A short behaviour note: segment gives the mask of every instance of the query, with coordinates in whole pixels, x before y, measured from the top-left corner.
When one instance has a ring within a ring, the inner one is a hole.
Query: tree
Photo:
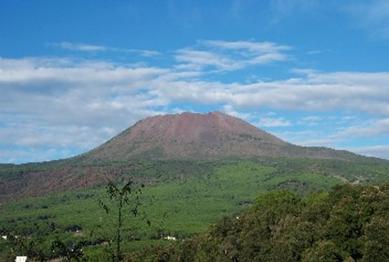
[[[140,194],[142,194],[142,188],[145,186],[142,184],[138,187],[134,187],[134,183],[131,179],[122,186],[116,185],[110,181],[106,187],[106,192],[111,202],[113,202],[115,210],[117,211],[113,214],[116,216],[117,223],[116,224],[116,235],[114,239],[116,249],[113,253],[113,261],[121,261],[123,258],[121,247],[122,241],[123,213],[125,207],[129,208],[130,213],[135,217],[139,214],[140,198]],[[107,214],[111,214],[112,212],[110,207],[102,201],[99,201],[101,207],[104,209]]]
[[[322,193],[304,197],[283,191],[271,192],[261,196],[253,206],[236,217],[225,218],[204,233],[167,248],[159,247],[154,254],[163,254],[162,261],[295,261],[389,261],[389,183],[374,186],[370,185],[344,185],[336,187],[328,193]],[[145,261],[147,256],[154,253],[149,251],[147,255],[138,260]]]

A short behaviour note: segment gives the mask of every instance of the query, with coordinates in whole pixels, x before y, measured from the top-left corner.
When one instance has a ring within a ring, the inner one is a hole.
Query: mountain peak
[[[191,119],[195,119],[204,118],[202,119],[209,118],[234,118],[234,117],[219,111],[215,111],[206,113],[201,113],[185,111],[186,112],[182,112],[174,114],[169,114],[157,115],[145,118],[146,119],[140,120],[142,121],[146,121],[153,118],[172,118],[183,119],[187,118]]]
[[[146,159],[210,159],[260,157],[301,157],[324,158],[336,158],[341,155],[338,151],[322,148],[306,148],[290,144],[242,120],[224,113],[216,111],[217,112],[202,113],[184,112],[176,114],[159,115],[145,118],[99,147],[82,156],[88,159],[99,160],[127,160],[139,158]]]

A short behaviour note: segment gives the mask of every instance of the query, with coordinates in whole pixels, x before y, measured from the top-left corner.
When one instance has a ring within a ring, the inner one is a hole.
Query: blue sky
[[[325,1],[315,0],[282,0],[158,1],[14,1],[0,2],[0,162],[20,163],[64,158],[84,152],[100,144],[140,119],[151,115],[186,111],[205,112],[218,110],[237,116],[290,142],[308,146],[326,146],[389,159],[389,2],[384,0]]]

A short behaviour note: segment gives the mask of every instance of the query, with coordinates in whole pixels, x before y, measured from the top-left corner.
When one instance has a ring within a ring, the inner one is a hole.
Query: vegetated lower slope
[[[258,195],[274,190],[290,190],[301,195],[322,190],[326,191],[335,185],[343,183],[345,178],[351,183],[379,182],[388,181],[389,171],[388,166],[376,164],[369,166],[363,163],[356,163],[352,165],[344,161],[308,159],[279,159],[243,160],[233,160],[220,162],[168,161],[157,162],[146,172],[141,174],[142,177],[159,177],[160,181],[146,186],[143,191],[141,209],[152,223],[149,227],[143,219],[137,219],[127,216],[124,221],[125,229],[123,233],[126,237],[124,248],[126,253],[157,243],[166,244],[165,236],[173,236],[180,240],[186,239],[195,233],[204,232],[210,224],[215,222],[223,216],[228,216],[251,206]],[[99,187],[48,195],[50,196],[30,198],[0,206],[0,233],[18,235],[25,245],[34,242],[34,250],[48,256],[53,254],[49,248],[52,242],[58,238],[72,246],[86,240],[85,254],[93,261],[105,256],[109,261],[109,253],[104,244],[115,234],[113,225],[117,222],[109,218],[98,204],[98,200],[105,199],[104,188]],[[9,254],[12,246],[0,240],[0,254]],[[76,233],[71,231],[75,226],[79,226],[82,232]],[[368,180],[361,181],[361,176]]]
[[[207,114],[185,113],[173,115],[156,116],[144,119],[102,145],[91,151],[73,158],[57,161],[19,165],[5,165],[0,167],[0,203],[28,196],[37,196],[61,191],[82,189],[104,184],[109,180],[116,180],[123,174],[135,174],[137,178],[143,182],[152,182],[164,180],[160,173],[146,171],[160,165],[166,167],[164,174],[174,173],[177,178],[189,174],[196,175],[202,173],[195,166],[204,166],[204,169],[211,170],[213,165],[222,165],[226,159],[277,159],[281,163],[288,159],[316,159],[320,167],[325,159],[335,163],[342,162],[349,164],[334,164],[342,168],[355,165],[365,164],[365,169],[369,169],[373,166],[378,165],[378,169],[385,165],[389,166],[388,161],[360,156],[346,151],[342,151],[325,148],[301,147],[286,142],[237,118],[217,112]],[[360,181],[368,180],[366,174],[359,172]],[[178,174],[174,169],[180,166],[182,173]],[[290,165],[294,161],[285,161]],[[204,162],[213,162],[211,165]],[[329,175],[341,175],[334,173]]]
[[[223,219],[218,223],[210,228],[208,232],[175,245],[156,247],[129,256],[130,261],[389,261],[389,184],[383,184],[378,186],[354,186],[346,185],[338,187],[328,193],[313,194],[305,198],[286,191],[277,191],[265,194],[257,199],[255,205],[241,214]]]

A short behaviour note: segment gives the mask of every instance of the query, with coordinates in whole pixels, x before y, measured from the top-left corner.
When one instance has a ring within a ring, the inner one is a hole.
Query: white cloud
[[[32,58],[16,59],[8,59],[0,58],[0,83],[7,83],[14,84],[18,83],[53,82],[62,82],[82,84],[98,84],[100,85],[108,83],[129,83],[143,79],[149,79],[163,74],[166,70],[150,67],[136,67],[122,66],[104,62],[83,60],[79,61],[67,59],[57,59],[53,58],[49,59]]]
[[[236,83],[231,83],[227,84],[218,82],[181,80],[167,83],[163,82],[155,83],[158,88],[154,91],[160,96],[164,96],[173,101],[189,101],[204,104],[210,104],[214,103],[223,104],[230,104],[238,109],[267,107],[280,109],[301,110],[307,111],[318,110],[326,111],[333,110],[348,110],[360,112],[370,113],[383,116],[389,116],[389,86],[385,84],[389,81],[389,73],[358,73],[346,72],[344,73],[316,73],[298,78],[293,78],[281,81],[277,81],[257,82],[248,84]]]
[[[289,50],[291,49],[291,47],[284,45],[279,45],[272,42],[265,42],[243,41],[229,41],[213,40],[209,40],[207,41],[203,41],[204,44],[207,45],[219,48],[232,50],[236,50],[247,51],[255,54],[272,53]]]
[[[163,98],[157,97],[140,92],[142,88],[153,80],[168,73],[167,69],[125,66],[96,61],[77,61],[62,59],[50,59],[29,58],[25,59],[0,59],[0,137],[1,145],[12,145],[18,151],[17,147],[39,148],[43,146],[56,148],[61,152],[66,152],[66,148],[75,148],[82,152],[100,144],[139,119],[159,112],[157,108],[166,104]],[[0,159],[11,159],[4,156]],[[41,159],[34,156],[35,161]]]
[[[321,121],[323,121],[323,119],[321,117],[317,116],[308,116],[304,117],[298,121],[298,124],[307,125],[309,126],[316,125]]]
[[[259,127],[283,127],[290,126],[291,124],[291,122],[285,119],[281,118],[274,118],[268,117],[264,117],[260,119],[259,123]]]
[[[389,159],[389,145],[359,146],[353,146],[353,141],[357,141],[360,143],[367,143],[367,144],[378,141],[382,141],[385,143],[389,133],[389,119],[384,119],[361,121],[356,125],[347,126],[350,121],[359,120],[352,116],[339,116],[337,117],[327,118],[324,123],[331,123],[331,127],[326,126],[324,130],[321,127],[296,131],[288,131],[278,132],[277,135],[282,138],[293,143],[305,146],[323,146],[348,150],[360,154],[379,157]],[[317,121],[315,117],[313,121]]]
[[[278,62],[287,61],[289,58],[285,52],[291,49],[291,47],[270,42],[237,41],[206,40],[208,41],[200,41],[197,49],[189,48],[178,50],[175,57],[177,62],[179,62],[178,68],[185,69],[189,69],[201,70],[209,66],[221,71],[232,71],[255,65],[263,65]]]
[[[227,105],[231,112],[235,114],[243,111],[254,112],[266,108],[310,112],[341,112],[349,114],[338,119],[325,119],[332,126],[324,132],[314,131],[309,136],[305,134],[296,137],[288,136],[280,136],[289,141],[308,146],[323,146],[336,147],[345,143],[351,143],[351,139],[356,137],[359,131],[354,134],[350,129],[350,134],[346,136],[341,136],[341,128],[357,122],[353,114],[365,113],[374,118],[382,119],[376,124],[369,124],[373,130],[379,128],[381,135],[385,132],[383,128],[385,123],[384,119],[389,117],[389,88],[386,84],[389,80],[389,73],[385,72],[377,73],[351,72],[323,73],[310,70],[308,74],[304,74],[298,78],[293,78],[281,81],[261,81],[249,84],[235,83],[224,84],[226,83],[203,81],[189,81],[184,79],[167,83],[158,83],[155,92],[173,102],[187,102],[212,105],[217,104]],[[266,121],[263,126],[279,126],[285,125],[289,123],[280,121],[275,116],[276,121]],[[305,125],[321,122],[321,118],[312,116],[303,119]],[[364,138],[371,139],[378,133],[365,134]]]
[[[307,129],[295,131],[288,130],[282,131],[278,131],[274,132],[275,135],[281,138],[286,141],[299,145],[306,146],[317,146],[334,147],[338,141],[333,138],[333,133],[329,132],[324,132],[319,129],[307,128]]]
[[[147,57],[152,57],[162,55],[161,52],[154,50],[135,49],[131,49],[130,51],[129,49],[129,52],[133,52],[138,53],[142,56]]]
[[[0,130],[0,141],[4,143],[30,147],[32,148],[36,146],[58,147],[65,148],[74,146],[74,145],[85,150],[90,148],[108,139],[120,131],[103,124],[99,127],[72,125],[47,126],[35,125],[32,123],[25,124],[21,123],[16,123]]]
[[[377,145],[373,146],[370,146],[353,148],[349,148],[347,149],[356,153],[362,154],[368,156],[372,156],[387,159],[389,159],[389,145]]]
[[[2,163],[21,163],[30,162],[47,161],[54,158],[57,159],[65,158],[73,156],[77,153],[68,148],[49,147],[39,148],[29,147],[25,148],[25,147],[21,148],[17,148],[13,148],[8,150],[3,148],[0,152],[0,158]]]
[[[49,43],[48,46],[67,50],[85,52],[108,52],[108,51],[112,52],[133,53],[137,54],[141,56],[148,57],[158,56],[162,54],[156,50],[134,49],[118,48],[114,47],[110,47],[101,45],[97,45],[81,43],[64,42],[60,42],[58,43]]]
[[[222,111],[227,114],[230,115],[237,117],[244,120],[249,121],[253,118],[253,115],[249,113],[245,112],[245,113],[240,112],[235,109],[230,105],[226,104],[228,105],[224,105]]]
[[[214,53],[213,52],[196,50],[190,49],[177,50],[175,58],[180,64],[178,68],[183,69],[192,69],[197,70],[201,69],[206,66],[213,66],[219,69],[224,70],[231,70],[236,69],[240,67],[235,64],[233,60]]]
[[[63,42],[59,42],[61,43],[53,43],[48,45],[52,46],[73,51],[95,52],[100,51],[107,51],[107,47],[98,45],[94,45],[79,43]]]
[[[268,107],[272,108],[310,111],[315,110],[347,110],[370,113],[389,117],[389,83],[389,73],[363,73],[355,72],[321,73],[316,72],[306,75],[281,81],[260,81],[248,84],[238,83],[224,83],[197,79],[201,74],[191,71],[178,71],[153,67],[134,67],[94,61],[75,61],[60,59],[56,64],[55,59],[32,59],[0,59],[0,87],[2,91],[4,100],[3,109],[8,107],[13,109],[24,108],[24,99],[41,103],[48,98],[46,104],[59,106],[70,100],[87,99],[84,106],[90,109],[103,108],[110,108],[115,109],[128,108],[129,104],[124,101],[129,98],[132,102],[135,97],[140,101],[146,98],[158,105],[188,101],[201,104],[216,104],[229,105],[236,109]],[[140,103],[133,102],[132,107]],[[36,97],[28,97],[34,93]],[[137,93],[140,88],[143,92]]]
[[[381,119],[374,121],[365,121],[365,122],[358,125],[348,127],[343,130],[336,135],[341,138],[346,137],[374,137],[382,135],[389,135],[389,118],[383,118],[385,119]]]

